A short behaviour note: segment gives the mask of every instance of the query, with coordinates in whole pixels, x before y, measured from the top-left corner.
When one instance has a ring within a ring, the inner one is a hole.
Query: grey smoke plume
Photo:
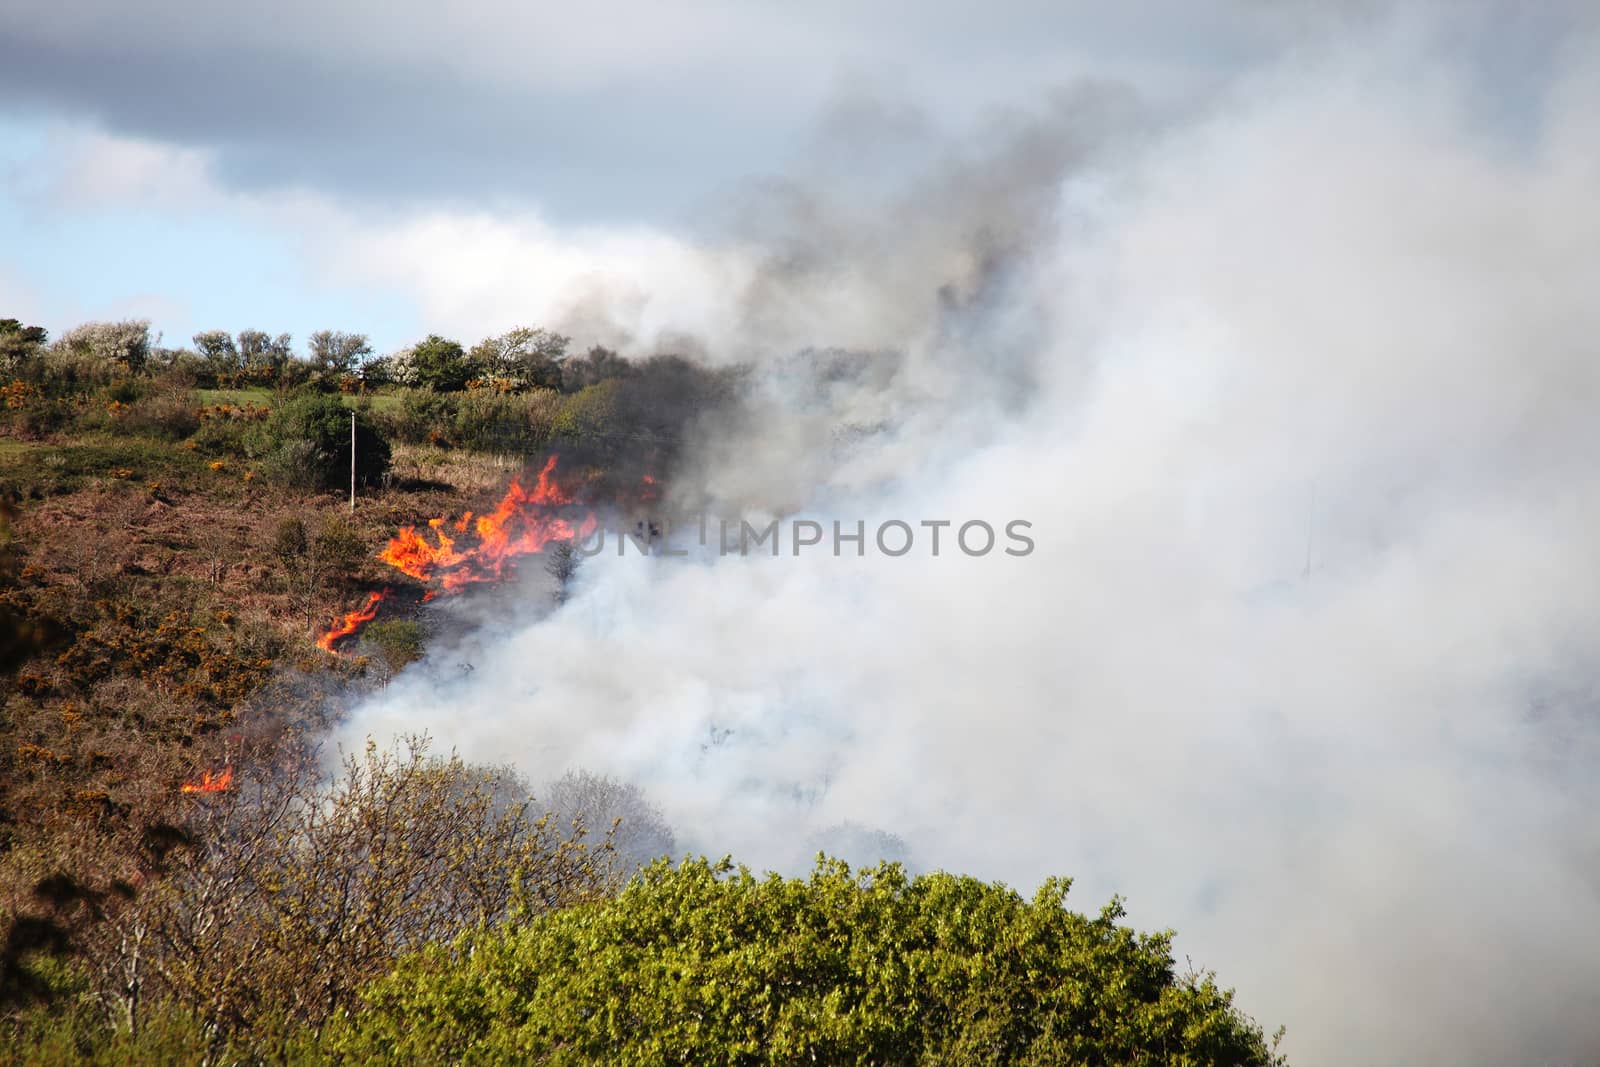
[[[1106,142],[1046,122],[1036,170],[1004,152],[942,166],[881,219],[851,213],[810,185],[804,227],[770,234],[774,258],[708,352],[762,357],[761,398],[744,422],[698,444],[683,500],[821,520],[1030,519],[1039,548],[1031,556],[841,556],[588,560],[571,601],[544,619],[507,622],[472,652],[474,671],[404,674],[349,724],[351,737],[424,727],[471,759],[515,759],[536,778],[579,765],[642,786],[688,847],[791,868],[827,828],[847,824],[895,833],[918,862],[1031,885],[1049,872],[1075,875],[1081,905],[1125,893],[1134,923],[1178,928],[1178,951],[1219,972],[1265,1025],[1287,1024],[1297,1064],[1587,1062],[1600,1054],[1600,848],[1597,695],[1600,359],[1599,80],[1559,55],[1520,88],[1516,120],[1484,119],[1480,73],[1442,38],[1403,33],[1301,56],[1173,124],[1145,124]],[[870,354],[783,358],[808,343]]]

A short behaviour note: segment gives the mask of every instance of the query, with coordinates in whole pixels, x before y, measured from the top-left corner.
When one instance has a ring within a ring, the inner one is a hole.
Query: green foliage
[[[457,405],[457,397],[437,393],[429,389],[409,388],[398,393],[398,401],[384,417],[385,425],[396,440],[409,444],[442,443],[454,422]]]
[[[37,359],[48,340],[48,334],[44,328],[35,326],[24,326],[19,320],[12,318],[0,319],[0,376],[10,377],[24,374]]]
[[[508,382],[518,389],[535,388],[559,388],[562,380],[561,366],[570,339],[542,328],[518,327],[504,334],[485,339],[472,349],[469,359],[484,375]]]
[[[386,438],[366,415],[347,408],[336,396],[310,395],[298,397],[281,406],[268,423],[256,447],[263,456],[263,469],[284,484],[302,488],[340,488],[349,485],[352,413],[356,422],[356,474],[359,484],[374,485],[390,467],[390,448]]]
[[[352,374],[364,358],[371,355],[372,347],[366,335],[341,331],[322,330],[313,333],[308,340],[312,366],[320,372],[332,375],[345,375]]]
[[[543,389],[511,394],[490,388],[477,388],[454,394],[439,393],[429,389],[406,389],[382,399],[393,401],[383,407],[378,420],[395,440],[409,444],[451,445],[477,451],[525,454],[543,449],[551,439],[563,400],[554,390]]]
[[[179,1067],[208,1062],[240,1062],[240,1051],[218,1044],[199,1018],[178,1008],[163,1005],[136,1030],[115,1026],[104,1014],[83,1003],[75,1003],[62,1010],[33,1010],[16,1018],[1,1030],[9,1040],[4,1043],[24,1057],[30,1067]]]
[[[604,381],[626,377],[633,372],[633,365],[612,350],[599,346],[594,346],[582,357],[567,360],[561,364],[560,388],[565,392],[576,392]]]
[[[410,355],[417,384],[441,392],[460,391],[474,375],[474,370],[460,343],[435,335],[431,335],[414,346]]]
[[[990,1064],[1263,1065],[1275,1062],[1261,1033],[1211,980],[1176,977],[1167,935],[1141,935],[1116,924],[1122,913],[1116,901],[1093,919],[1065,909],[1067,881],[1051,880],[1030,903],[1003,886],[942,873],[910,879],[894,864],[853,875],[843,863],[822,861],[809,880],[762,879],[701,860],[648,868],[615,899],[472,935],[450,948],[434,946],[405,960],[365,994],[365,1006],[333,1035],[331,1049],[351,1063],[730,1064]]]
[[[116,401],[128,404],[128,411],[119,414],[116,420],[123,431],[173,441],[180,441],[195,433],[201,422],[196,399],[192,393],[183,389],[164,388],[140,390],[142,394],[129,401]]]
[[[305,615],[307,630],[311,630],[321,605],[321,595],[328,585],[348,585],[368,552],[364,539],[344,516],[333,514],[324,517],[315,533],[309,533],[299,516],[285,516],[275,527],[269,549],[280,565],[287,589],[298,602]]]
[[[565,399],[552,425],[552,435],[582,444],[603,441],[617,431],[617,401],[620,385],[614,379],[587,387]]]
[[[103,375],[116,371],[138,374],[145,370],[151,349],[148,320],[128,320],[119,322],[88,322],[66,332],[54,346],[64,364],[87,367],[98,365],[102,370],[97,373]]]
[[[530,415],[536,403],[525,396],[502,393],[489,389],[474,389],[463,395],[458,406],[455,420],[453,440],[457,445],[474,451],[508,453],[529,453],[543,448],[548,440],[548,427],[543,427]]]
[[[0,481],[20,498],[39,498],[72,492],[110,480],[133,486],[156,482],[164,490],[191,484],[206,472],[203,459],[197,453],[143,437],[95,433],[78,436],[65,445],[38,444],[19,451],[0,450]]]
[[[362,632],[362,640],[374,646],[386,665],[394,672],[422,657],[423,651],[423,628],[417,621],[403,619],[395,619],[372,623]]]
[[[195,334],[192,339],[200,358],[208,369],[210,377],[219,381],[237,373],[243,369],[243,364],[233,338],[226,330],[208,330]]]
[[[274,337],[260,330],[248,329],[238,332],[236,344],[238,354],[246,370],[259,380],[271,380],[292,358],[291,336],[285,332]]]
[[[254,430],[248,418],[234,417],[231,413],[206,412],[190,439],[199,452],[209,456],[240,456],[246,453],[252,442]]]

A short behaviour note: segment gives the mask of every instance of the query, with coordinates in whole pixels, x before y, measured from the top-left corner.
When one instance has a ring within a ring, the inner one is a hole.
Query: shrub
[[[347,485],[350,474],[352,417],[356,426],[356,478],[362,485],[374,484],[389,468],[391,455],[387,439],[368,418],[345,407],[336,396],[306,395],[295,398],[278,409],[256,440],[255,449],[263,458],[262,468],[271,476],[285,484],[303,488],[339,488]]]
[[[562,376],[561,364],[571,339],[542,328],[519,327],[498,336],[487,338],[474,347],[468,357],[482,373],[508,382],[516,388],[559,388]]]
[[[239,456],[245,454],[253,433],[251,423],[247,420],[213,412],[207,412],[200,417],[198,426],[190,439],[198,451],[206,455],[217,456]]]
[[[194,395],[186,390],[167,389],[152,392],[132,403],[130,410],[122,420],[127,431],[174,441],[181,440],[195,433],[199,428],[201,423]]]
[[[47,330],[37,326],[24,326],[19,320],[12,318],[0,319],[0,378],[8,379],[26,373],[37,362],[48,339]]]
[[[65,332],[53,348],[58,354],[73,361],[83,361],[83,365],[98,365],[108,376],[114,369],[136,374],[143,371],[150,354],[149,320],[128,320],[119,322],[94,322],[81,325]]]
[[[539,388],[522,396],[524,415],[528,423],[529,438],[536,448],[545,447],[554,436],[556,423],[563,405],[563,398],[557,389],[550,388]]]
[[[426,389],[407,388],[399,392],[398,403],[385,418],[385,425],[396,440],[410,444],[437,443],[452,431],[456,412],[456,398]]]
[[[583,357],[565,360],[560,367],[561,390],[572,393],[608,380],[627,377],[634,371],[633,365],[613,351],[600,346],[594,346]]]
[[[531,440],[531,427],[526,415],[526,405],[520,398],[487,389],[475,389],[463,395],[458,403],[452,439],[458,446],[477,451],[509,453],[530,450],[539,446]]]
[[[587,387],[565,399],[552,425],[552,434],[582,444],[607,441],[616,431],[616,413],[619,384],[615,379]]]
[[[411,360],[417,384],[442,392],[460,391],[474,375],[473,368],[460,343],[435,335],[430,335],[411,349]]]
[[[177,1007],[200,1015],[217,1033],[259,1038],[262,1027],[287,1018],[317,1028],[331,1015],[353,1005],[359,988],[389,970],[395,957],[478,924],[502,920],[513,909],[530,914],[597,898],[609,887],[604,838],[592,849],[581,842],[582,827],[563,828],[536,818],[508,775],[426,755],[426,740],[411,740],[395,748],[348,756],[334,782],[320,780],[313,755],[272,768],[238,769],[231,788],[197,801],[182,829],[193,846],[172,857],[170,873],[111,918],[96,971],[107,976],[110,1000],[163,996]],[[142,989],[125,978],[143,960]]]
[[[414,620],[395,619],[372,623],[362,632],[362,640],[374,646],[382,659],[391,671],[397,671],[420,658],[423,653],[423,627]]]
[[[1259,1028],[1237,1012],[1210,976],[1177,976],[1167,934],[1143,935],[1116,924],[1123,912],[1115,900],[1094,919],[1066,910],[1067,880],[1050,880],[1030,902],[1003,886],[943,873],[909,878],[892,863],[853,875],[840,861],[821,861],[808,881],[756,876],[701,860],[648,867],[616,898],[484,932],[409,957],[365,995],[365,1007],[330,1043],[348,1062],[399,1063],[993,1064],[1266,1065],[1275,1061]]]

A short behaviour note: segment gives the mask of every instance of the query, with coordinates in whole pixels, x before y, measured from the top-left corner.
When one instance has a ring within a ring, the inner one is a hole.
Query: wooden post
[[[351,415],[351,463],[350,486],[350,512],[354,514],[356,501],[356,413],[352,410]]]

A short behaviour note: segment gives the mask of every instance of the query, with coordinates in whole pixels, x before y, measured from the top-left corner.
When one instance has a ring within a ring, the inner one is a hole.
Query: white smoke
[[[471,759],[515,760],[536,779],[577,765],[639,784],[690,847],[792,869],[816,834],[844,822],[894,832],[922,867],[944,866],[1029,887],[1047,873],[1073,874],[1080,907],[1125,893],[1135,924],[1179,929],[1178,950],[1215,969],[1265,1025],[1287,1024],[1297,1064],[1570,1062],[1600,1054],[1600,831],[1594,653],[1600,628],[1597,567],[1600,291],[1600,85],[1569,65],[1529,88],[1511,125],[1481,121],[1481,84],[1451,51],[1386,40],[1359,50],[1300,57],[1188,119],[1045,170],[1069,175],[1023,216],[984,209],[1016,191],[967,179],[926,183],[838,265],[820,248],[781,306],[759,294],[710,349],[761,322],[798,342],[890,344],[864,317],[880,301],[897,351],[821,387],[772,360],[769,401],[747,426],[701,446],[694,501],[846,522],[1028,519],[1038,550],[1025,557],[928,553],[790,556],[591,559],[574,598],[554,615],[501,630],[473,653],[473,671],[404,674],[349,724],[350,737],[424,728]]]

